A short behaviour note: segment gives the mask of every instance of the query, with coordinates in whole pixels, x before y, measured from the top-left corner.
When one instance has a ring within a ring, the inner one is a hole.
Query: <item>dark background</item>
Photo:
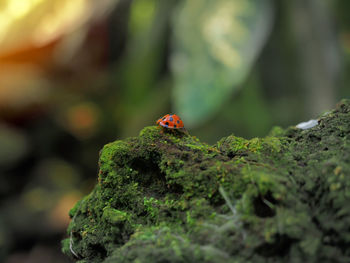
[[[169,1],[144,0],[94,1],[5,0],[0,2],[0,249],[0,261],[8,263],[25,262],[70,262],[60,251],[60,240],[66,236],[65,231],[69,222],[68,212],[75,202],[92,189],[96,181],[98,154],[103,145],[114,140],[137,135],[144,126],[153,125],[158,118],[168,113],[178,113],[191,134],[211,144],[232,133],[247,138],[266,135],[274,125],[285,127],[314,118],[332,108],[339,99],[349,97],[350,70],[350,2],[345,0],[244,1],[240,0],[207,1],[203,0]],[[234,64],[234,55],[238,55],[240,63]]]

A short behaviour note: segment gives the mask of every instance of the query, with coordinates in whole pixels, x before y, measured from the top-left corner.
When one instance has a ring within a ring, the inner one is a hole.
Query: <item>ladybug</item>
[[[171,129],[184,129],[184,125],[182,119],[181,121],[180,117],[175,114],[168,114],[164,116],[157,121],[157,124],[163,127]]]

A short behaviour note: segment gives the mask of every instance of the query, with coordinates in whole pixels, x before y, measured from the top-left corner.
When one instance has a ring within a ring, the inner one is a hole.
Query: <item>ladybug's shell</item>
[[[180,129],[184,128],[184,126],[183,122],[180,118],[180,117],[175,114],[168,114],[164,116],[157,121],[157,124],[166,128],[175,129]]]

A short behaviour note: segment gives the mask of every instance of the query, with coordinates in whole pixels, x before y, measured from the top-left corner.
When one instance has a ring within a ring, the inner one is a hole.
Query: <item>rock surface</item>
[[[68,230],[68,238],[63,241],[63,252],[79,262],[113,263],[120,262],[302,262],[350,262],[350,101],[344,100],[337,104],[336,109],[319,118],[317,126],[304,130],[291,127],[285,130],[275,127],[267,137],[248,140],[233,135],[223,138],[215,145],[208,145],[185,133],[162,131],[155,126],[143,128],[138,137],[113,142],[104,146],[100,154],[98,183],[92,192],[75,205],[70,214],[72,220]]]

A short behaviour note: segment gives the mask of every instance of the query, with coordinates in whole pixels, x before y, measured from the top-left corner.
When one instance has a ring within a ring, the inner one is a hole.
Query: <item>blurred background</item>
[[[0,0],[0,245],[0,262],[10,263],[47,262],[71,262],[60,251],[60,240],[66,236],[65,230],[69,222],[68,212],[75,202],[92,189],[96,181],[98,154],[103,145],[114,140],[137,135],[144,126],[153,125],[158,118],[168,113],[176,113],[181,117],[190,133],[211,144],[232,133],[247,138],[266,135],[275,124],[284,127],[314,118],[333,107],[338,100],[350,96],[350,2],[345,0],[157,0]]]

